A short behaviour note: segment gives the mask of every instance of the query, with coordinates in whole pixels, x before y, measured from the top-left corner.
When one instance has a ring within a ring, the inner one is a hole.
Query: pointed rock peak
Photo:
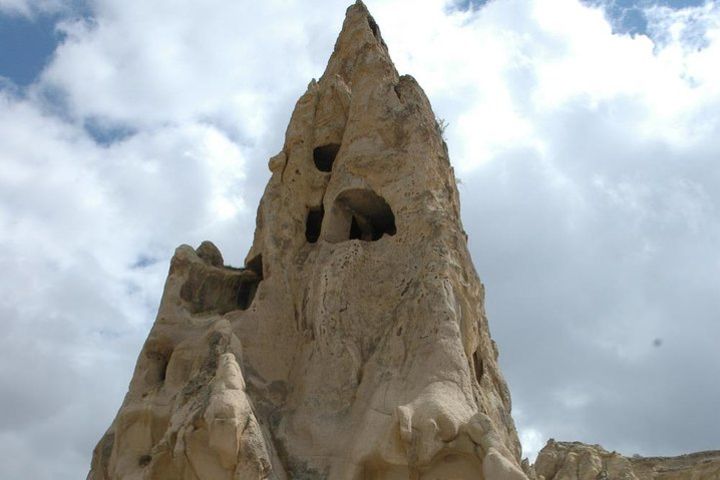
[[[335,480],[432,478],[527,480],[520,468],[520,444],[510,416],[511,404],[484,314],[483,287],[475,274],[460,221],[458,193],[446,150],[431,105],[419,85],[409,76],[399,77],[376,24],[361,1],[350,7],[323,78],[310,84],[293,111],[281,152],[270,160],[272,175],[260,203],[253,243],[243,269],[224,266],[219,250],[208,242],[196,249],[181,246],[173,259],[156,321],[141,354],[126,399],[115,420],[96,448],[89,480],[132,479],[209,479],[282,480],[306,478]]]
[[[370,52],[380,53],[379,58],[395,71],[395,68],[389,55],[388,49],[383,39],[378,25],[363,2],[359,1],[348,7],[342,29],[336,41],[335,47],[325,72],[322,78],[339,75],[348,83],[352,82],[353,69],[354,65],[363,59],[366,54]]]
[[[208,241],[203,241],[199,247],[196,250],[197,255],[208,264],[217,267],[222,267],[224,263],[223,257],[220,251],[212,242]]]
[[[368,25],[376,40],[380,42],[385,48],[387,48],[381,36],[379,27],[365,5],[362,1],[358,0],[353,6],[349,7],[346,16],[349,14],[352,9],[355,9],[363,14]]]

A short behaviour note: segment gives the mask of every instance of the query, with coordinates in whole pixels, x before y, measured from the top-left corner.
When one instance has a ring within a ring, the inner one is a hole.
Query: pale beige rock
[[[642,457],[638,456],[626,457],[616,452],[609,452],[597,445],[588,445],[577,442],[557,442],[551,439],[539,454],[533,470],[537,480],[720,480],[720,451],[702,452],[674,457]]]
[[[497,365],[497,347],[491,339],[483,306],[483,288],[473,268],[459,216],[458,194],[447,151],[428,100],[414,78],[397,74],[376,24],[360,1],[348,9],[344,25],[323,77],[311,82],[292,113],[282,150],[268,161],[271,177],[259,206],[254,241],[243,269],[223,266],[223,256],[212,243],[179,247],[173,256],[157,319],[140,354],[128,393],[113,423],[94,451],[89,480],[303,480],[320,479],[343,480],[720,480],[720,451],[669,458],[627,458],[595,446],[550,441],[533,467],[520,459],[520,446],[510,413],[510,395]]]
[[[222,254],[207,241],[197,249],[179,246],[172,261],[157,319],[142,351],[127,395],[115,421],[95,450],[89,479],[427,479],[525,480],[520,464],[520,447],[510,412],[510,394],[499,370],[483,307],[483,288],[473,268],[459,216],[458,192],[444,141],[426,95],[412,77],[397,74],[376,24],[360,1],[348,9],[344,25],[323,77],[311,82],[294,109],[282,151],[268,162],[272,175],[259,206],[254,241],[243,270],[222,266]]]

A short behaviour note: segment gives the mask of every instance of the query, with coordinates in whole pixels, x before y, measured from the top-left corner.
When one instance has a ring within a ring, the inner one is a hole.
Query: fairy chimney
[[[490,336],[483,304],[483,288],[473,267],[460,218],[457,185],[441,132],[426,95],[412,76],[398,74],[377,25],[361,1],[348,8],[344,24],[323,76],[310,84],[295,106],[281,151],[268,161],[272,174],[259,206],[254,240],[243,269],[226,267],[218,248],[206,241],[197,250],[181,245],[173,256],[157,318],[139,357],[128,393],[113,423],[95,449],[89,479],[190,479],[194,480],[317,479],[451,479],[524,480],[508,389],[498,367],[496,346]]]

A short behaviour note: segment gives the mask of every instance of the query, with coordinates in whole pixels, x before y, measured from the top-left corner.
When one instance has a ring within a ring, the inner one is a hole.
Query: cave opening
[[[340,145],[334,143],[316,147],[313,151],[313,157],[316,168],[323,172],[331,172],[335,159],[340,148]]]
[[[242,276],[239,276],[240,280],[237,292],[237,306],[242,310],[246,310],[251,305],[258,287],[263,278],[263,270],[262,255],[258,255],[247,262]]]
[[[377,241],[385,235],[396,235],[395,216],[386,200],[370,189],[351,189],[343,192],[337,197],[333,205],[331,219],[327,227],[328,241],[335,243],[348,240]]]
[[[309,243],[316,243],[320,236],[322,223],[324,215],[324,209],[323,205],[316,207],[311,207],[308,212],[306,219],[306,233],[305,231],[306,238]]]
[[[149,346],[145,352],[145,357],[148,359],[149,365],[147,369],[146,379],[149,385],[154,386],[162,385],[165,382],[167,374],[167,370],[172,352],[170,345],[163,344],[161,345],[156,344]]]
[[[357,219],[355,215],[353,215],[351,221],[350,231],[349,235],[349,239],[362,239],[363,235],[363,233],[358,224]]]

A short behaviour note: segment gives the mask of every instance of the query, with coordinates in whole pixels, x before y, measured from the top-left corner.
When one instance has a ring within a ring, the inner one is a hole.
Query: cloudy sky
[[[437,115],[450,123],[445,133],[460,184],[464,220],[475,264],[486,286],[491,330],[501,349],[501,363],[513,393],[515,417],[527,456],[533,457],[548,437],[597,443],[626,454],[667,455],[720,447],[720,84],[720,2],[716,0],[472,0],[367,0],[400,72],[413,74],[428,93]],[[171,254],[178,244],[214,240],[231,264],[240,265],[251,241],[256,204],[269,176],[266,160],[280,149],[291,109],[311,78],[321,75],[350,0],[86,0],[0,0],[0,389],[0,479],[67,480],[85,478],[92,448],[119,408],[142,343],[152,323]]]

